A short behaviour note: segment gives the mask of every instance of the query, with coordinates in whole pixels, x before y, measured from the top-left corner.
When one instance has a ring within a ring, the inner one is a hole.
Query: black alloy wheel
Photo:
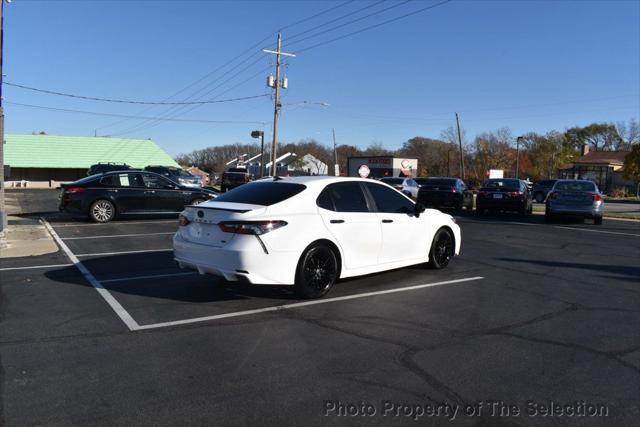
[[[429,256],[429,266],[435,269],[440,269],[444,268],[448,265],[454,254],[455,244],[453,236],[449,230],[442,228],[436,232],[432,244]]]
[[[305,298],[319,298],[325,295],[334,285],[338,277],[338,264],[336,256],[333,250],[329,247],[320,243],[311,247],[305,251],[301,258],[296,274],[295,286],[296,290],[300,297]]]

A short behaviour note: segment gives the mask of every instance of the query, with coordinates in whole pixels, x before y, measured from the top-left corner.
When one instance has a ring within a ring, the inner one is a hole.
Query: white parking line
[[[607,234],[624,235],[638,237],[640,237],[640,234],[627,233],[621,232],[617,232],[598,230],[583,228],[571,227],[559,226],[555,226],[555,228],[574,230],[584,231],[588,232],[601,233]]]
[[[88,282],[94,287],[130,330],[137,330],[140,326],[123,307],[102,285],[72,252],[45,219],[41,218],[44,225],[57,243],[67,256],[83,275]]]
[[[199,273],[193,271],[188,272],[174,273],[153,275],[137,276],[100,280],[101,283],[107,283],[128,281],[137,280],[156,278],[172,277],[181,276],[194,275]]]
[[[76,223],[78,224],[71,223],[55,224],[54,226],[55,228],[66,227],[96,227],[112,225],[124,225],[147,224],[160,224],[173,223],[177,224],[176,218],[171,220],[144,221],[118,221],[106,223]]]
[[[0,271],[23,270],[30,269],[38,269],[45,268],[60,267],[71,266],[75,264],[67,263],[67,264],[63,264],[43,265],[32,266],[20,267],[14,267],[0,268]]]
[[[92,253],[78,254],[74,256],[81,257],[100,256],[104,256],[124,254],[147,253],[160,252],[164,252],[173,251],[172,247],[165,249],[160,249],[138,250],[126,251],[114,252]]]
[[[88,239],[105,238],[128,237],[148,236],[155,235],[164,235],[175,234],[175,232],[158,232],[156,233],[150,233],[128,234],[106,235],[83,236],[75,237],[63,237],[62,240],[73,240]]]
[[[214,320],[251,315],[256,314],[296,308],[362,298],[414,290],[438,286],[481,280],[483,277],[478,276],[474,277],[417,285],[379,291],[369,292],[344,296],[282,305],[242,311],[182,320],[143,325],[138,326],[136,330],[143,330],[175,326]]]

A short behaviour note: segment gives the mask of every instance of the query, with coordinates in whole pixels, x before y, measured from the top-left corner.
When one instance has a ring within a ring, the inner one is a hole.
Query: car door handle
[[[391,219],[384,219],[383,218],[382,223],[391,223],[394,221]]]
[[[117,192],[119,191],[116,189],[110,189],[107,191],[112,192],[118,193]]]
[[[144,192],[146,193],[144,194],[148,193],[153,194],[155,194],[155,190],[148,190]]]
[[[340,224],[345,222],[344,220],[340,219],[334,219],[329,221],[331,222],[329,223],[336,224]]]

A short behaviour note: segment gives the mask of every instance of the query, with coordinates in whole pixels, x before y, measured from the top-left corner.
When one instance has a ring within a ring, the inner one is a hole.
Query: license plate
[[[493,196],[494,199],[502,199],[503,197],[504,196],[500,193],[494,193]]]

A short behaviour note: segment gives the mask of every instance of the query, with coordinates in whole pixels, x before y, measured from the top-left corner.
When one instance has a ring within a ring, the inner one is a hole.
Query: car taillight
[[[510,192],[508,193],[510,197],[519,197],[523,195],[523,193],[518,191],[519,192]]]
[[[186,226],[190,224],[191,222],[188,218],[182,215],[179,215],[178,222],[179,226]]]
[[[85,192],[86,190],[86,188],[82,187],[67,187],[69,188],[65,188],[65,193],[70,194]]]
[[[277,220],[271,221],[225,221],[218,224],[219,228],[224,232],[229,233],[256,235],[262,235],[281,227],[286,226],[288,222]]]
[[[553,192],[548,195],[548,198],[553,199],[557,199],[560,195],[561,194],[557,192]]]
[[[602,198],[600,194],[594,193],[593,195],[592,193],[592,198],[594,202],[602,201]]]

